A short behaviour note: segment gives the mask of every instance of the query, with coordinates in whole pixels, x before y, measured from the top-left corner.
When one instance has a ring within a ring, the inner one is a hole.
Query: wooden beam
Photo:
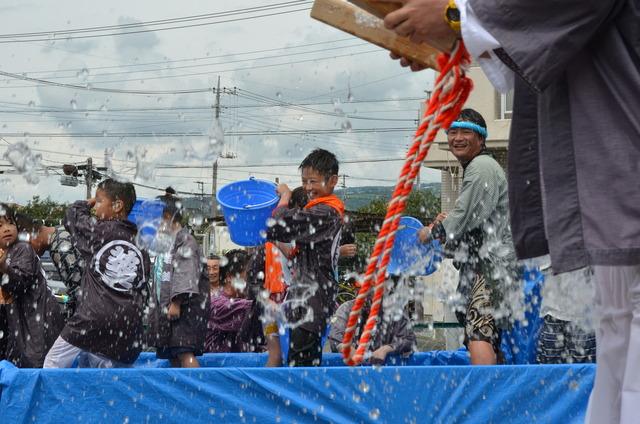
[[[311,13],[311,17],[322,22],[358,37],[388,50],[399,56],[405,57],[418,64],[437,70],[437,56],[440,52],[429,45],[412,43],[407,37],[400,37],[396,33],[385,28],[381,19],[345,0],[315,0]],[[376,7],[383,3],[369,1],[368,9],[377,10],[377,14],[382,14],[383,10]],[[364,0],[358,0],[360,4]],[[375,5],[376,9],[371,9]],[[376,5],[370,3],[377,3]]]
[[[372,0],[348,0],[349,2],[379,18],[382,19],[389,13],[393,12],[401,7],[401,3],[395,3],[383,2]]]

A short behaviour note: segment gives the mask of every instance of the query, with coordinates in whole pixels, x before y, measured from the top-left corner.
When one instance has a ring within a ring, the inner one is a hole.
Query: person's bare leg
[[[200,366],[199,362],[195,356],[192,352],[187,352],[189,353],[183,353],[178,355],[179,361],[182,368],[199,368]]]
[[[181,367],[181,363],[179,359],[176,357],[170,359],[170,363],[172,368],[179,368]]]
[[[468,348],[471,358],[471,365],[496,365],[497,361],[496,355],[492,346],[491,343],[483,341],[470,341],[468,344]]]
[[[279,335],[278,337],[277,333],[267,336],[267,343],[268,359],[265,367],[278,367],[282,366],[282,354]]]

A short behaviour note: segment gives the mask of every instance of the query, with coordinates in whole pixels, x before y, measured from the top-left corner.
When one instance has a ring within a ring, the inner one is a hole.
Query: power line
[[[118,65],[91,67],[91,71],[97,70],[144,66],[153,65],[164,65],[172,63],[191,62],[214,59],[232,56],[234,57],[260,53],[264,53],[285,50],[298,49],[298,48],[337,43],[348,41],[357,41],[353,37],[341,39],[287,46],[282,47],[240,52],[209,56],[198,57],[170,60],[151,62],[138,63]],[[67,69],[45,70],[23,71],[24,74],[35,74],[42,73],[47,74],[53,72],[79,72],[85,68],[65,68]],[[355,45],[343,46],[343,48],[361,46],[362,42]]]
[[[2,137],[56,138],[118,138],[122,137],[139,138],[159,138],[182,137],[206,137],[207,135],[202,133],[188,132],[112,132],[104,131],[100,133],[96,132],[72,133],[46,133],[42,132],[30,133],[0,133]],[[381,128],[356,128],[349,131],[341,129],[307,129],[293,130],[233,131],[224,132],[226,136],[239,136],[272,135],[302,135],[325,134],[358,133],[378,133],[401,132],[416,131],[413,127],[385,127]]]
[[[185,94],[206,92],[212,90],[209,88],[198,88],[182,90],[175,90],[155,91],[112,89],[101,87],[95,87],[95,84],[110,84],[115,83],[140,81],[140,78],[112,80],[110,81],[94,81],[85,86],[74,84],[60,83],[53,81],[29,77],[18,74],[0,71],[0,75],[35,83],[42,85],[47,85],[82,90],[126,94],[144,94],[148,95],[161,94]],[[273,64],[243,67],[230,69],[212,70],[205,72],[200,72],[143,78],[145,81],[161,79],[177,78],[191,76],[198,76],[246,70],[251,70],[290,65],[335,59],[352,56],[381,52],[383,50],[375,49],[338,55],[294,61],[282,62]],[[26,85],[21,86],[16,86],[0,87],[1,88],[30,88],[35,86]]]
[[[118,32],[114,32],[103,34],[95,34],[72,36],[65,36],[63,40],[70,40],[103,37],[108,36],[117,36],[169,30],[189,28],[213,25],[279,15],[309,10],[309,7],[297,9],[288,10],[252,16],[186,25],[173,26],[161,28]],[[90,32],[101,32],[113,30],[106,27],[96,29],[63,30],[58,32],[54,31],[50,31],[28,34],[28,33],[0,35],[0,38],[11,38],[11,40],[6,40],[0,41],[0,44],[46,41],[52,41],[51,37],[39,38],[28,38],[31,37],[40,37],[46,35],[52,36]],[[177,19],[184,19],[184,21],[195,20],[209,19],[217,17],[221,17],[279,9],[295,6],[299,6],[312,3],[307,1],[296,1],[285,4],[257,7],[250,11],[243,9],[225,12],[218,12],[217,16],[199,17],[174,18],[174,21],[169,23],[182,22]],[[143,27],[159,25],[152,21],[147,22],[115,25],[110,27]]]
[[[91,75],[93,78],[117,75],[164,71],[172,71],[180,69],[188,69],[193,68],[245,62],[250,61],[258,61],[276,59],[284,57],[295,56],[318,53],[335,50],[340,50],[348,48],[365,46],[369,43],[358,43],[358,44],[313,50],[290,53],[283,55],[275,55],[242,59],[232,60],[227,60],[222,62],[187,65],[168,68],[166,67],[147,69],[100,73]],[[47,78],[47,81],[66,79],[74,79],[78,77],[77,72],[88,72],[88,69],[84,68],[82,69],[75,69],[76,74],[63,76],[52,76]],[[231,56],[238,56],[235,54],[223,55],[220,57]],[[22,72],[22,74],[29,74],[29,72]],[[62,72],[53,70],[49,72]],[[160,62],[161,65],[167,62]],[[0,81],[10,81],[8,79]],[[165,76],[169,78],[172,76]]]
[[[51,106],[44,106],[32,108],[25,104],[12,102],[0,102],[0,104],[17,105],[25,107],[20,112],[38,113],[59,112],[79,113],[94,112],[106,113],[115,112],[144,112],[201,111],[210,113],[213,105],[185,106],[161,107],[118,108],[79,108],[74,109],[64,108],[59,108]],[[423,97],[401,97],[397,98],[368,99],[352,100],[343,105],[369,103],[403,102],[410,101],[424,101]],[[280,106],[276,104],[269,104],[264,102],[257,104],[245,104],[221,106],[221,109],[267,108]],[[323,101],[325,102],[313,102],[293,103],[297,106],[332,105],[335,103]],[[8,111],[0,110],[0,113],[13,113],[13,111]],[[388,110],[394,112],[399,110]]]

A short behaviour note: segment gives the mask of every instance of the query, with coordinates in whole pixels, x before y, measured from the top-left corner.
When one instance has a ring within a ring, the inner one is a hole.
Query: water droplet
[[[344,120],[341,125],[341,129],[346,132],[351,132],[352,130],[352,125],[350,121],[351,120]]]
[[[364,381],[362,381],[359,386],[358,386],[361,391],[366,394],[367,393],[370,391],[370,386]]]
[[[276,92],[276,97],[279,99],[283,98],[282,97],[282,93],[279,91]]]
[[[369,415],[370,419],[375,420],[379,419],[380,415],[380,410],[377,408],[373,408],[369,413]]]
[[[73,99],[70,101],[70,105],[73,110],[76,110],[77,108],[77,103],[75,99]]]
[[[200,214],[194,214],[196,215],[192,215],[189,220],[190,221],[190,225],[198,227],[202,225],[204,221],[204,217]]]
[[[83,68],[75,74],[82,82],[86,81],[89,75],[89,70],[86,68]]]
[[[32,100],[28,102],[28,107],[33,108],[35,106],[35,102]]]

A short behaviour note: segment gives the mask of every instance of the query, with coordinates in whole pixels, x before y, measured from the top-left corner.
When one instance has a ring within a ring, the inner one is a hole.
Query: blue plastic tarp
[[[238,423],[289,422],[472,423],[582,423],[595,370],[595,365],[499,366],[484,367],[464,366],[420,366],[414,365],[377,367],[263,368],[264,355],[206,355],[202,364],[218,364],[208,368],[192,369],[151,368],[152,358],[141,358],[149,368],[115,369],[18,369],[6,362],[0,363],[0,412],[3,423],[34,422],[42,423],[109,422],[179,422],[183,423],[206,422]]]

